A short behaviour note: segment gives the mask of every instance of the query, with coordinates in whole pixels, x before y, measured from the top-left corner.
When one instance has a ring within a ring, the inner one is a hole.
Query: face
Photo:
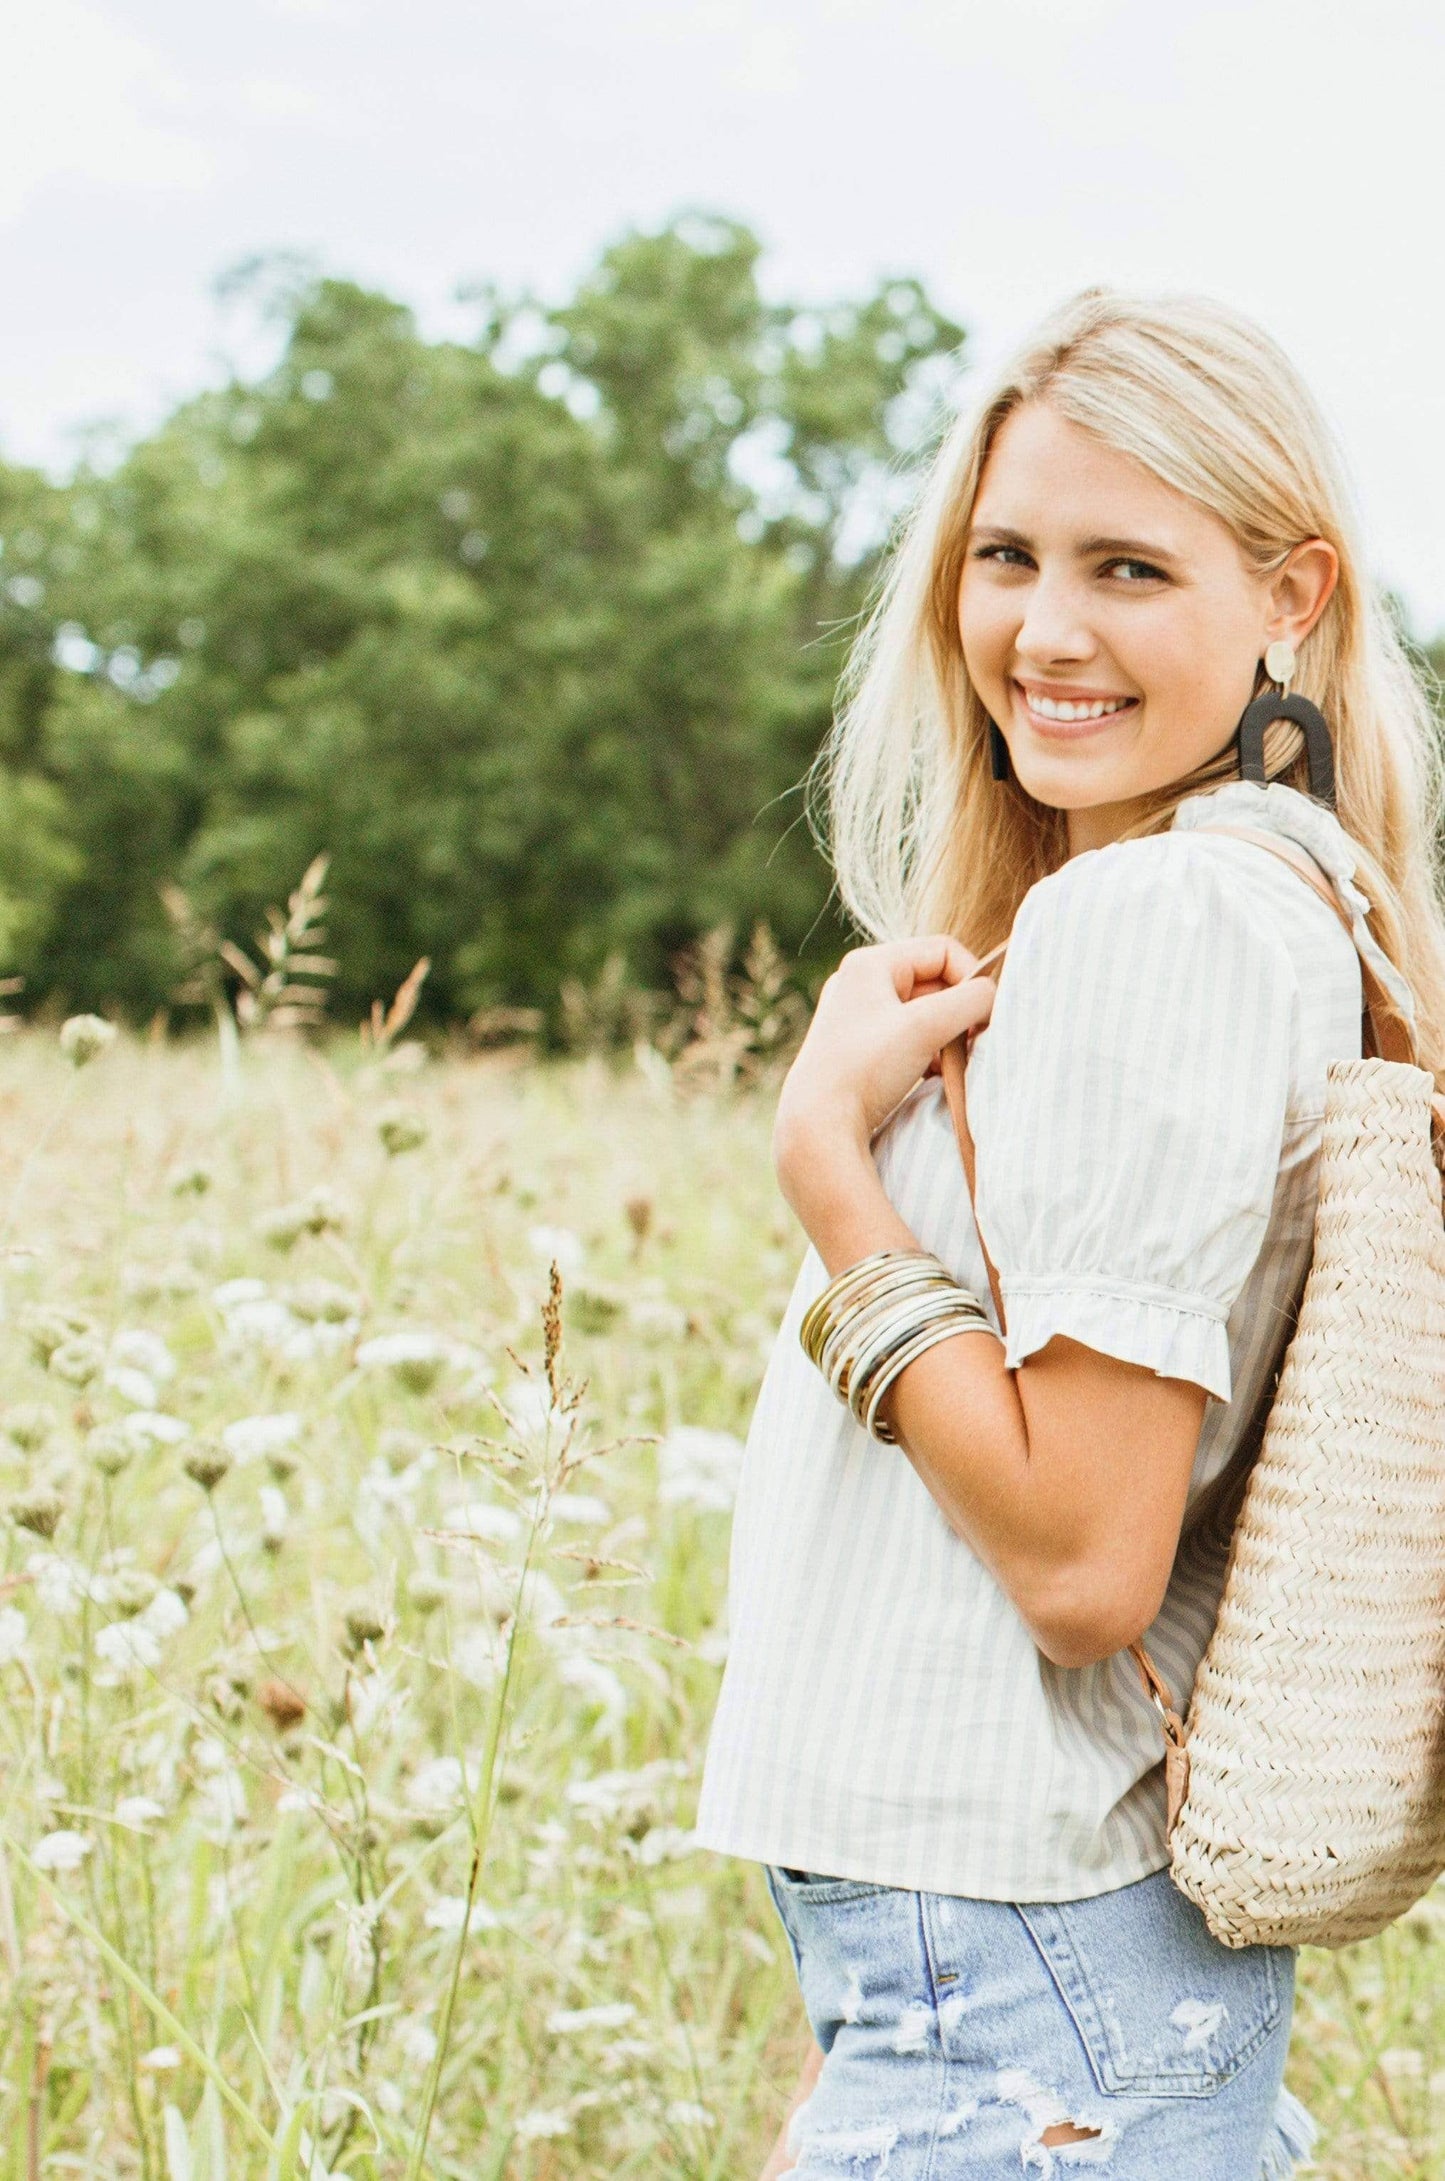
[[[1329,596],[1338,562],[1318,539],[1292,553],[1283,571],[1261,578],[1249,569],[1225,523],[1038,399],[1015,410],[998,431],[977,494],[958,599],[964,663],[976,691],[1007,741],[1014,774],[1031,797],[1069,813],[1071,852],[1109,839],[1127,823],[1136,799],[1173,783],[1224,748],[1254,690],[1257,668],[1268,643],[1281,635],[1298,644]]]

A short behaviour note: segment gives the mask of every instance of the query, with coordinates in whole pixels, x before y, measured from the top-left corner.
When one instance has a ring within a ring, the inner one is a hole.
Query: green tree
[[[284,339],[273,371],[189,402],[113,468],[89,465],[63,490],[13,470],[0,477],[6,588],[0,606],[0,968],[24,970],[30,993],[143,1013],[167,997],[176,969],[158,883],[176,877],[217,926],[243,937],[324,849],[339,1008],[356,1012],[429,954],[428,1008],[448,1015],[490,1002],[556,1005],[564,979],[592,975],[620,948],[637,980],[662,983],[675,950],[718,921],[769,919],[785,950],[823,967],[840,939],[797,789],[826,724],[836,675],[907,470],[933,424],[962,336],[910,280],[890,281],[862,301],[819,310],[767,302],[757,282],[758,243],[736,223],[695,214],[618,241],[560,310],[482,291],[473,342],[425,342],[404,307],[341,280],[268,276]]]

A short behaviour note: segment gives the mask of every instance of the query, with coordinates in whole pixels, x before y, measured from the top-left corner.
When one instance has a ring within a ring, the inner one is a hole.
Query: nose
[[[1061,665],[1076,665],[1093,657],[1098,642],[1090,629],[1079,587],[1068,575],[1041,573],[1037,581],[1029,586],[1024,603],[1023,617],[1015,641],[1015,651],[1020,664],[1040,670]]]

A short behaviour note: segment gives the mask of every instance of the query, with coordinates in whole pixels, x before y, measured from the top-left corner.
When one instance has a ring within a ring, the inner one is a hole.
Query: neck
[[[1134,801],[1125,801],[1066,811],[1069,858],[1106,845],[1119,838],[1139,813],[1139,804]]]

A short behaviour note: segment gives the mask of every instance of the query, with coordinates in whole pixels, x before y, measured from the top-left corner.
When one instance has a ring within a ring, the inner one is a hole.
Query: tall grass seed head
[[[388,1157],[396,1157],[421,1147],[427,1141],[428,1127],[424,1118],[413,1109],[395,1104],[384,1109],[377,1117],[377,1132]]]
[[[17,1321],[19,1331],[28,1343],[35,1358],[42,1366],[48,1366],[51,1357],[56,1350],[74,1338],[94,1338],[96,1331],[93,1321],[85,1315],[51,1304],[31,1303],[22,1308]]]
[[[430,1614],[443,1604],[449,1595],[449,1586],[443,1577],[429,1570],[418,1569],[411,1572],[406,1585],[406,1596],[411,1608],[423,1615]]]
[[[214,1491],[233,1465],[233,1456],[222,1446],[213,1440],[202,1440],[195,1443],[182,1458],[182,1469],[207,1495]]]
[[[213,1185],[213,1175],[208,1167],[200,1163],[191,1163],[176,1170],[171,1177],[169,1185],[172,1195],[179,1197],[193,1195],[198,1197],[207,1193]]]
[[[95,1427],[88,1435],[85,1444],[85,1453],[96,1470],[104,1476],[115,1477],[130,1463],[135,1451],[133,1443],[121,1428],[111,1425]]]
[[[624,1212],[636,1244],[639,1248],[645,1240],[653,1222],[654,1202],[651,1196],[645,1193],[638,1193],[628,1197],[624,1202]]]
[[[113,1575],[110,1582],[110,1601],[119,1616],[127,1618],[144,1611],[154,1600],[160,1587],[156,1579],[144,1570],[133,1568],[122,1568]]]
[[[347,1609],[344,1616],[345,1648],[350,1656],[359,1655],[368,1644],[380,1644],[387,1632],[387,1624],[379,1611],[372,1604],[361,1602]]]
[[[427,1443],[421,1435],[404,1427],[393,1426],[382,1429],[377,1440],[377,1450],[391,1474],[399,1474],[411,1466],[424,1450]]]
[[[15,1525],[47,1541],[53,1538],[64,1512],[64,1504],[59,1492],[51,1485],[38,1483],[10,1500],[8,1511]]]
[[[269,1678],[258,1685],[256,1692],[256,1701],[278,1732],[284,1732],[298,1724],[306,1716],[307,1704],[303,1695],[289,1683],[277,1678]]]
[[[282,1290],[281,1298],[296,1317],[310,1323],[342,1324],[363,1314],[364,1302],[361,1296],[335,1282],[320,1277],[295,1282]]]
[[[7,1408],[0,1417],[0,1424],[9,1438],[25,1452],[33,1452],[44,1446],[54,1433],[57,1421],[53,1410],[40,1403],[20,1403]]]
[[[104,1352],[99,1342],[93,1338],[82,1336],[65,1340],[51,1352],[47,1367],[53,1375],[76,1387],[86,1386],[98,1376],[104,1365]]]
[[[108,1046],[116,1036],[115,1026],[101,1017],[91,1014],[83,1014],[66,1019],[59,1033],[59,1043],[62,1053],[77,1069],[85,1065]]]

